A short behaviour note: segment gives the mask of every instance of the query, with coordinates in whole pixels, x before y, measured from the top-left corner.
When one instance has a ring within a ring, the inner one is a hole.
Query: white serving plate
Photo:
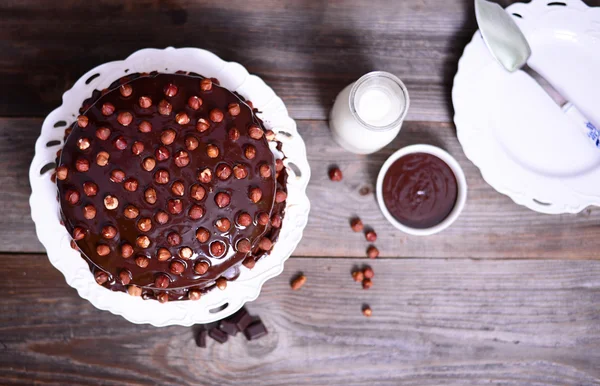
[[[591,205],[600,205],[600,152],[586,136],[585,129],[562,111],[533,79],[523,72],[508,73],[495,61],[477,31],[460,60],[452,94],[458,138],[466,155],[481,171],[483,178],[496,190],[511,197],[515,202],[536,211],[549,214],[576,213]],[[598,126],[600,122],[599,96],[600,81],[600,8],[591,8],[579,0],[563,0],[561,5],[545,0],[535,0],[530,3],[516,3],[506,9],[513,17],[526,36],[533,52],[528,64],[547,79],[590,120]]]
[[[30,181],[32,189],[30,206],[38,237],[46,249],[50,262],[63,273],[68,284],[77,290],[79,296],[90,301],[95,307],[120,315],[134,323],[147,323],[157,326],[180,325],[187,326],[198,323],[208,323],[231,315],[246,303],[257,298],[264,282],[282,272],[285,260],[290,256],[301,239],[303,230],[307,222],[310,204],[305,192],[310,176],[310,169],[306,156],[305,144],[297,131],[295,122],[290,118],[283,102],[259,77],[249,74],[245,68],[238,63],[226,62],[208,51],[195,48],[185,48],[177,49],[170,47],[165,49],[145,49],[135,52],[125,60],[106,63],[93,69],[81,77],[70,90],[64,93],[62,105],[47,116],[36,144],[35,155],[30,168]],[[262,112],[258,114],[267,127],[276,132],[286,158],[284,162],[289,173],[287,206],[279,238],[270,255],[259,261],[253,269],[249,270],[242,266],[240,275],[236,280],[229,282],[226,291],[212,290],[198,301],[179,301],[162,304],[154,300],[146,300],[123,293],[110,291],[96,283],[84,259],[70,247],[71,236],[60,223],[59,204],[56,199],[57,189],[49,178],[54,168],[46,166],[54,163],[57,150],[63,147],[64,129],[74,122],[83,101],[91,95],[93,90],[106,88],[114,81],[128,73],[157,71],[171,73],[179,70],[194,72],[219,79],[221,85],[242,95]]]

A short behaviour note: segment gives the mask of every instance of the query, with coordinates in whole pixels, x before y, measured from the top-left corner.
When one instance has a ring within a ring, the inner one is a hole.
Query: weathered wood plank
[[[304,238],[296,251],[298,256],[329,256],[362,257],[367,246],[363,236],[352,232],[348,223],[351,216],[358,215],[378,233],[377,245],[385,257],[494,258],[562,258],[583,259],[600,257],[596,241],[599,230],[600,210],[591,208],[579,214],[554,216],[538,214],[516,205],[508,198],[496,192],[484,182],[477,168],[466,159],[456,138],[454,127],[450,124],[407,122],[396,140],[382,151],[370,156],[360,156],[349,153],[337,146],[331,138],[326,123],[322,121],[298,121],[299,129],[307,145],[309,161],[313,170],[308,192],[312,207]],[[449,229],[438,235],[423,238],[405,235],[391,226],[380,212],[373,192],[378,171],[385,160],[395,149],[414,143],[429,143],[443,147],[456,157],[465,170],[469,186],[469,196],[465,210],[457,222]],[[30,193],[27,173],[41,122],[39,119],[21,119],[5,118],[0,120],[0,187],[0,204],[4,211],[0,219],[0,251],[44,252],[36,238],[26,199]],[[330,182],[327,176],[328,166],[338,164],[344,172],[344,180],[338,183]]]
[[[207,349],[196,349],[191,328],[180,327],[158,328],[133,325],[121,318],[96,309],[78,297],[43,255],[3,255],[0,259],[0,292],[4,294],[0,316],[0,384],[174,384],[233,385],[238,384],[291,385],[325,384],[338,385],[464,385],[468,384],[537,385],[600,385],[600,261],[551,261],[383,260],[369,261],[375,270],[374,287],[366,292],[349,277],[353,262],[344,259],[320,258],[293,258],[287,262],[284,273],[266,284],[259,299],[249,305],[250,311],[261,316],[271,333],[257,342],[248,342],[239,335],[222,346],[211,340]],[[300,291],[289,290],[289,278],[301,270],[309,279]],[[374,317],[366,319],[360,312],[363,302],[371,305]]]

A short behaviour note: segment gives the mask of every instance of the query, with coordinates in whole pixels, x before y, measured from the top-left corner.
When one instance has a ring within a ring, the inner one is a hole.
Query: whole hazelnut
[[[365,267],[363,270],[363,274],[365,278],[370,279],[372,279],[374,276],[374,272],[372,268],[370,267]]]
[[[142,295],[142,290],[140,287],[133,285],[129,285],[127,289],[128,294],[131,296],[133,296],[138,297]]]
[[[202,99],[197,96],[191,96],[188,100],[188,106],[193,110],[199,110],[203,103]]]
[[[184,247],[179,250],[179,255],[182,259],[187,260],[191,259],[193,255],[193,251],[191,248],[187,247]]]
[[[164,89],[164,92],[167,97],[172,97],[176,95],[178,91],[178,87],[175,85],[171,83],[170,83],[166,85]]]
[[[253,139],[258,140],[262,138],[264,134],[264,131],[258,126],[253,124],[249,126],[248,131],[249,136]]]
[[[169,212],[172,214],[177,214],[181,213],[183,209],[183,205],[181,200],[179,199],[170,199],[167,204],[168,213]]]
[[[230,115],[234,117],[240,114],[241,110],[240,109],[240,105],[237,103],[232,103],[228,105],[228,111]]]
[[[118,200],[116,197],[109,195],[107,195],[104,199],[104,204],[107,209],[112,210],[116,209],[118,206]]]
[[[138,215],[139,217],[139,211],[136,207],[132,205],[129,205],[125,207],[124,212],[125,217],[129,218],[130,219],[135,219]]]
[[[196,301],[200,299],[202,295],[201,296],[201,291],[197,289],[190,289],[188,293],[188,298],[191,300]]]
[[[91,143],[89,139],[84,137],[78,140],[77,145],[80,150],[86,150],[90,147]]]
[[[169,220],[169,216],[166,212],[162,211],[158,211],[154,216],[155,220],[157,223],[162,225],[166,224]]]
[[[56,170],[56,175],[59,180],[64,180],[67,178],[68,174],[68,169],[66,166],[62,165],[63,166],[59,166]]]
[[[138,221],[137,225],[138,229],[143,232],[147,232],[151,230],[152,226],[152,223],[150,218],[142,218]]]
[[[379,255],[379,250],[374,246],[369,246],[367,250],[367,255],[370,259],[374,259],[378,257]]]
[[[156,165],[156,161],[151,157],[146,157],[142,162],[142,166],[144,170],[148,171],[152,171]]]
[[[276,137],[276,136],[275,132],[271,130],[267,130],[265,133],[265,136],[268,141],[274,141]]]
[[[178,233],[174,232],[172,232],[168,234],[167,239],[168,243],[172,246],[176,246],[180,244],[181,242],[181,237]]]
[[[137,190],[138,186],[138,181],[134,178],[131,177],[124,181],[124,187],[127,191],[134,192]]]
[[[236,141],[239,139],[240,135],[240,133],[238,129],[234,127],[230,128],[228,133],[230,141]]]
[[[126,139],[122,136],[118,136],[113,142],[114,147],[118,149],[119,150],[124,150],[128,147]]]
[[[182,263],[178,261],[174,261],[170,263],[169,268],[170,272],[175,275],[179,275],[184,272],[185,268],[185,265]]]
[[[334,167],[329,170],[329,177],[331,181],[341,181],[343,177],[342,173],[340,169],[336,167]]]
[[[283,170],[284,168],[283,160],[281,159],[276,159],[275,164],[276,162],[276,172],[279,172]]]
[[[222,192],[220,192],[216,194],[215,198],[215,202],[219,208],[223,208],[227,207],[230,203],[231,198],[229,194]]]
[[[212,109],[210,112],[210,119],[212,122],[219,123],[223,121],[224,115],[222,111],[218,109]]]
[[[97,283],[97,284],[101,285],[107,282],[109,278],[107,274],[106,273],[102,271],[98,271],[95,275],[95,279]]]
[[[200,206],[196,205],[194,205],[189,209],[188,213],[189,217],[193,220],[197,220],[203,217],[204,213],[204,209]]]
[[[266,251],[270,251],[273,245],[272,242],[269,238],[265,237],[264,237],[259,241],[259,245],[258,243],[259,248]]]
[[[252,224],[252,218],[250,215],[250,214],[243,212],[244,213],[240,213],[237,218],[237,223],[239,226],[246,227]]]
[[[128,97],[132,94],[133,90],[131,85],[127,84],[123,84],[119,89],[120,93],[123,97]]]
[[[204,243],[208,241],[210,237],[210,233],[207,229],[203,228],[199,228],[196,232],[196,238],[197,238],[199,242]]]
[[[78,158],[80,159],[77,159],[75,167],[77,171],[82,172],[87,172],[89,169],[90,165],[88,160],[83,158]]]
[[[355,232],[359,232],[363,231],[364,227],[363,223],[360,218],[354,218],[353,220],[352,218],[350,225],[351,225],[351,229]]]
[[[119,274],[119,278],[122,284],[124,285],[128,285],[131,281],[131,273],[127,270],[122,270]]]
[[[237,179],[243,179],[247,177],[248,173],[247,167],[243,165],[239,165],[239,164],[234,166],[233,171],[234,177]]]
[[[87,116],[81,115],[77,117],[77,123],[79,127],[84,128],[88,126],[89,120]]]
[[[371,230],[365,233],[365,237],[367,241],[371,242],[375,242],[377,240],[377,236],[375,232]]]
[[[91,182],[85,182],[83,185],[83,190],[87,197],[92,197],[96,195],[98,191],[98,187],[95,183]]]
[[[144,195],[145,201],[150,204],[155,204],[157,200],[157,194],[155,189],[153,188],[149,188],[145,190]]]
[[[175,152],[174,158],[175,164],[179,167],[184,167],[188,165],[190,161],[189,155],[187,152],[179,150],[176,154]]]
[[[136,238],[136,242],[139,247],[145,249],[149,247],[151,242],[148,236],[139,236]]]
[[[273,228],[280,228],[282,223],[282,219],[280,215],[276,214],[274,214],[271,218],[271,224]]]
[[[236,247],[237,251],[245,254],[250,252],[251,250],[251,245],[250,241],[246,239],[242,239],[237,242]]]
[[[221,232],[226,232],[230,229],[231,225],[230,221],[226,218],[219,218],[215,223],[215,227]]]
[[[136,265],[141,268],[146,268],[149,264],[149,260],[147,257],[143,256],[137,256],[135,260]]]
[[[125,172],[119,169],[116,169],[112,171],[111,170],[110,181],[116,183],[120,183],[124,181],[125,179]]]
[[[161,137],[161,142],[165,145],[169,145],[173,143],[176,137],[176,133],[175,131],[171,129],[167,129],[162,132]]]
[[[362,310],[364,316],[369,317],[373,316],[372,315],[372,309],[368,306],[364,306]]]
[[[260,188],[256,187],[249,190],[249,196],[250,200],[254,203],[258,203],[261,200],[262,196],[262,191]]]
[[[193,184],[190,191],[191,198],[197,201],[202,201],[206,195],[206,191],[204,187],[200,186],[201,185]]]
[[[198,175],[198,180],[203,183],[207,183],[211,182],[212,178],[212,173],[210,169],[206,168],[205,169],[201,171]]]
[[[73,236],[72,234],[73,239],[77,241],[81,240],[85,237],[87,232],[86,231],[84,228],[80,227],[75,227],[73,230]]]
[[[65,198],[68,203],[72,205],[76,205],[79,201],[80,197],[80,195],[77,191],[73,190],[67,190],[65,194]]]
[[[194,137],[190,135],[185,138],[185,145],[187,150],[192,151],[196,149],[199,145],[199,141]]]
[[[287,198],[287,194],[285,191],[281,190],[278,189],[276,193],[275,200],[276,203],[280,203],[284,202]]]
[[[226,180],[231,176],[232,172],[232,171],[231,167],[225,164],[221,164],[217,166],[216,171],[216,176],[221,180]]]
[[[154,179],[157,184],[159,184],[163,185],[168,183],[169,181],[169,173],[168,171],[163,169],[159,169],[154,175]]]
[[[362,285],[363,289],[367,289],[371,288],[373,284],[371,279],[365,278],[362,283]]]
[[[156,276],[155,281],[155,287],[165,289],[163,288],[167,288],[169,286],[170,282],[169,278],[165,275],[164,274],[160,274]]]
[[[169,260],[172,256],[168,249],[164,248],[159,248],[157,252],[157,257],[158,261],[162,261],[161,262]]]
[[[209,267],[209,265],[208,263],[204,261],[200,261],[194,265],[194,272],[199,275],[203,275],[204,274],[208,271]]]
[[[126,243],[125,242],[122,246],[121,244],[121,256],[126,259],[132,256],[133,252],[133,248],[130,244]]]
[[[179,196],[183,196],[185,192],[185,187],[182,181],[176,181],[172,184],[171,189],[171,191],[174,195]]]
[[[200,83],[200,89],[203,91],[210,91],[212,88],[212,80],[208,78],[204,78]]]
[[[210,124],[206,119],[202,118],[200,118],[197,123],[196,126],[197,131],[201,133],[204,132],[210,128]]]
[[[101,234],[103,238],[108,239],[113,239],[117,234],[117,229],[113,226],[107,225],[102,228]]]
[[[209,145],[208,145],[206,149],[206,153],[210,158],[214,158],[218,157],[219,153],[219,148],[216,146],[211,144]]]
[[[101,140],[107,140],[109,137],[111,133],[111,131],[109,128],[105,127],[101,127],[96,130],[96,137]]]
[[[96,161],[97,165],[102,167],[107,165],[110,157],[109,153],[105,151],[101,151],[97,154],[96,159]]]
[[[268,213],[264,212],[259,212],[256,216],[256,220],[258,225],[264,226],[268,225],[270,220]]]
[[[216,286],[221,290],[225,290],[227,286],[227,280],[223,277],[221,277],[216,280]]]
[[[143,133],[148,133],[152,131],[152,126],[150,122],[146,121],[143,121],[139,124],[138,129],[139,131]]]
[[[152,101],[150,97],[145,96],[141,96],[138,101],[140,107],[146,109],[152,106]]]
[[[364,279],[364,275],[362,271],[354,271],[352,272],[352,276],[354,280],[354,281],[358,282],[362,282]]]
[[[109,246],[104,244],[99,244],[101,245],[97,245],[96,249],[96,253],[100,256],[105,256],[109,254],[110,252],[110,248]]]
[[[95,218],[97,212],[95,207],[91,204],[87,204],[89,205],[84,206],[83,211],[84,218],[88,219],[86,220],[91,220]]]
[[[170,152],[166,147],[162,146],[159,146],[155,151],[155,156],[158,161],[163,161],[167,160],[170,156]]]
[[[135,155],[139,155],[144,151],[145,147],[143,143],[138,141],[137,141],[133,143],[132,148],[132,153]]]
[[[256,155],[256,149],[254,146],[250,145],[249,145],[247,146],[246,146],[244,154],[247,159],[254,159]]]
[[[109,116],[113,114],[115,110],[115,108],[113,104],[106,102],[108,103],[104,103],[101,108],[101,111],[104,116]]]
[[[307,279],[306,275],[300,274],[293,279],[290,284],[292,290],[298,290],[306,283]]]
[[[127,126],[132,122],[133,118],[132,114],[129,112],[120,112],[117,117],[117,120],[121,125],[126,126]]]
[[[210,250],[211,254],[215,257],[222,257],[225,252],[225,246],[223,242],[219,241],[215,241],[210,244]]]
[[[247,257],[246,257],[242,264],[247,268],[249,269],[253,269],[255,266],[256,262],[254,256],[249,256]]]
[[[272,173],[272,171],[269,165],[265,164],[262,164],[259,168],[259,173],[261,177],[266,179],[271,177]]]
[[[172,110],[172,105],[168,102],[165,100],[163,100],[159,102],[158,107],[158,112],[162,115],[167,116],[171,114]]]

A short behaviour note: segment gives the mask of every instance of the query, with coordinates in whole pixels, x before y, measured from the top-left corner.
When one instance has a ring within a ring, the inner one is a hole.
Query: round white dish
[[[388,158],[381,168],[377,178],[376,191],[377,199],[380,209],[388,221],[396,228],[408,234],[419,236],[426,236],[436,234],[447,228],[456,221],[463,209],[466,202],[468,189],[466,179],[463,171],[456,159],[444,150],[435,146],[423,144],[416,144],[399,149]],[[384,203],[382,189],[384,177],[389,168],[395,161],[404,156],[413,153],[425,153],[433,155],[439,158],[449,166],[455,175],[458,187],[458,196],[454,207],[450,214],[440,223],[430,228],[421,229],[409,227],[397,221],[394,217],[388,210]]]
[[[496,190],[511,197],[515,202],[536,211],[549,214],[576,213],[591,205],[600,205],[600,149],[596,148],[579,125],[561,110],[536,82],[523,72],[508,73],[495,61],[477,31],[461,57],[452,92],[458,138],[466,155],[481,171],[483,178]],[[507,8],[527,38],[533,52],[528,64],[552,83],[561,94],[578,107],[580,111],[594,123],[600,122],[600,111],[597,107],[597,92],[600,88],[600,27],[600,8],[591,8],[579,0],[564,0],[560,2],[535,0],[530,3],[516,3]]]
[[[93,69],[81,77],[70,90],[64,93],[62,105],[48,115],[43,124],[41,134],[36,143],[35,155],[30,168],[30,181],[32,189],[30,204],[38,238],[45,247],[50,261],[65,277],[68,284],[77,290],[79,296],[90,301],[95,307],[120,315],[134,323],[147,323],[157,326],[180,325],[187,326],[198,323],[208,323],[231,315],[246,303],[257,298],[265,281],[282,272],[285,260],[291,255],[301,238],[303,230],[307,222],[310,204],[305,192],[310,176],[310,169],[306,156],[305,144],[297,131],[295,122],[290,118],[283,102],[259,77],[250,74],[238,63],[226,62],[208,51],[195,48],[185,48],[177,49],[170,47],[165,49],[145,49],[135,52],[125,60],[106,63]],[[82,102],[91,95],[93,90],[106,88],[115,80],[129,73],[157,71],[171,73],[179,70],[192,72],[219,79],[221,85],[242,95],[262,112],[258,114],[267,127],[276,132],[278,140],[283,143],[282,150],[286,157],[285,164],[289,173],[287,206],[279,238],[270,255],[259,261],[253,269],[249,270],[242,266],[240,276],[229,284],[224,291],[212,290],[198,301],[181,301],[162,304],[153,300],[146,300],[123,293],[110,291],[96,283],[84,259],[70,247],[71,238],[64,226],[60,225],[59,205],[56,199],[56,186],[50,179],[57,151],[63,146],[64,129],[75,121]]]

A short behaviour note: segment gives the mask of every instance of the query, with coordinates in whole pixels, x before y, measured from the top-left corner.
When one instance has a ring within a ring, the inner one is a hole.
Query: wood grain
[[[600,215],[599,208],[590,208],[577,215],[543,215],[518,206],[508,198],[498,193],[484,182],[478,169],[466,159],[457,140],[453,125],[444,123],[406,122],[398,138],[383,150],[371,156],[361,156],[348,153],[336,145],[331,138],[325,121],[298,121],[299,130],[306,143],[312,174],[308,192],[312,207],[303,239],[296,251],[297,256],[320,256],[363,257],[367,246],[363,236],[352,232],[349,226],[349,219],[357,215],[378,233],[377,245],[384,257],[459,258],[512,258],[595,259],[600,257],[597,243]],[[394,150],[413,143],[429,143],[446,149],[457,158],[464,169],[469,187],[468,201],[463,214],[451,228],[437,235],[425,238],[405,235],[391,226],[380,212],[373,192],[378,171],[385,160]],[[28,169],[41,123],[40,119],[22,119],[0,118],[0,135],[7,140],[0,142],[0,202],[3,207],[3,214],[0,218],[0,252],[44,252],[43,248],[37,240],[26,199],[29,195]],[[328,180],[327,170],[333,164],[339,165],[344,173],[344,181],[337,183]]]
[[[222,346],[210,340],[207,350],[195,347],[191,328],[137,326],[107,312],[96,310],[87,301],[80,299],[43,255],[4,255],[0,260],[0,292],[4,294],[0,321],[0,384],[32,384],[131,385],[135,384],[220,385],[307,385],[311,384],[356,385],[372,384],[381,385],[600,385],[600,261],[502,261],[384,260],[368,261],[375,270],[374,287],[366,292],[350,278],[352,262],[344,259],[320,258],[294,258],[288,261],[284,273],[266,284],[259,299],[249,305],[250,312],[261,316],[270,332],[266,338],[250,343],[239,335]],[[289,290],[290,276],[301,270],[309,279],[300,291]],[[363,302],[371,305],[373,317],[366,319],[360,312]]]

